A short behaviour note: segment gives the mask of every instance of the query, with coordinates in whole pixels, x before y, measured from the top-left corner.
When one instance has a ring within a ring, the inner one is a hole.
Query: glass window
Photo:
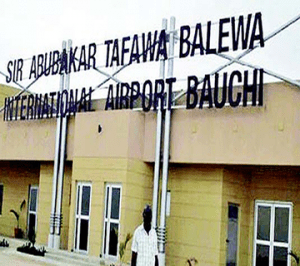
[[[120,188],[112,188],[112,196],[111,213],[111,218],[114,219],[119,219],[119,213],[120,197]]]
[[[105,216],[107,219],[108,215],[108,211],[109,199],[109,187],[107,187],[106,192],[107,193],[106,196],[107,194],[106,199],[106,212]]]
[[[3,198],[3,184],[0,184],[0,216],[2,214],[2,210]]]
[[[88,251],[89,243],[89,233],[90,211],[90,206],[92,190],[92,186],[91,183],[87,183],[79,182],[77,184],[77,202],[75,220],[75,246],[74,246],[76,251],[81,251],[86,252]]]
[[[90,186],[83,186],[82,189],[82,193],[81,210],[81,215],[89,215],[90,199],[90,188],[91,190]]]
[[[89,220],[81,219],[80,224],[80,238],[79,249],[87,251],[88,239],[88,234]]]
[[[288,243],[289,223],[289,208],[275,208],[275,228],[274,235],[275,233],[274,239],[275,241],[280,242]]]
[[[106,254],[106,242],[107,228],[107,222],[105,222],[105,227],[104,231],[105,229],[104,234],[104,254]]]
[[[259,206],[258,207],[258,212],[257,231],[257,239],[264,240],[270,240],[270,223],[271,211],[271,207]]]
[[[291,248],[291,224],[292,203],[270,202],[257,202],[256,203],[255,221],[256,227],[255,229],[256,233],[254,241],[255,241],[254,258],[254,266],[262,266],[266,265],[271,266],[286,266],[290,265],[290,256],[288,256],[288,252]]]
[[[33,233],[34,232],[35,232],[36,215],[31,213],[29,215],[29,224],[28,233],[29,235]]]
[[[30,194],[30,211],[32,211],[36,212],[37,202],[37,189],[33,188],[32,187]]]
[[[118,224],[112,223],[111,222],[110,229],[110,233],[109,250],[109,255],[116,256],[117,256],[118,237]]]
[[[77,189],[77,203],[76,214],[79,214],[79,207],[80,193],[80,186],[78,186]]]
[[[257,245],[256,254],[256,266],[265,266],[269,265],[269,246],[261,245]]]
[[[29,197],[28,216],[28,226],[27,230],[28,235],[30,235],[34,232],[36,231],[37,212],[38,196],[38,187],[34,186],[30,186],[29,193]]]
[[[77,247],[77,243],[78,239],[77,241],[78,227],[79,220],[77,217],[76,219],[75,234],[75,247]]]
[[[121,186],[116,184],[106,184],[105,206],[104,225],[103,248],[103,253],[105,257],[111,257],[115,258],[118,254],[118,246],[119,228],[120,222],[121,190]]]
[[[287,262],[288,254],[288,249],[283,247],[274,247],[274,254],[273,265],[276,266],[280,266],[287,265],[288,261]]]

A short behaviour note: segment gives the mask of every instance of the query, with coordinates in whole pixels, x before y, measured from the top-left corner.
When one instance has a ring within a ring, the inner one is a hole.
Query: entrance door
[[[292,233],[292,203],[282,202],[256,201],[255,210],[255,221],[254,248],[253,265],[258,266],[291,266],[291,256],[288,255],[291,249]]]
[[[38,195],[38,186],[30,186],[29,193],[29,197],[28,216],[28,236],[29,236],[36,232],[37,216]]]
[[[120,223],[120,216],[121,194],[121,185],[107,184],[106,187],[105,209],[104,226],[103,253],[105,257],[117,258],[118,250],[118,242]]]
[[[77,197],[76,204],[75,227],[75,250],[77,251],[86,253],[88,251],[89,229],[91,198],[91,189],[92,187],[90,183],[85,183],[79,182],[77,185]]]
[[[238,238],[238,205],[229,203],[228,208],[228,220],[227,241],[227,251],[226,262],[226,266],[236,266],[237,264],[237,258]]]

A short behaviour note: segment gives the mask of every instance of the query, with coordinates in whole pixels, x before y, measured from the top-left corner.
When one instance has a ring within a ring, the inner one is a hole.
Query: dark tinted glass
[[[274,247],[274,253],[273,266],[287,266],[287,260],[288,252],[287,248],[281,247]]]
[[[107,231],[107,222],[105,222],[105,227],[104,231],[105,229],[104,234],[104,254],[106,254],[106,245]]]
[[[75,246],[77,249],[77,241],[78,227],[78,220],[80,219],[76,218],[76,223],[75,236]]]
[[[257,239],[262,240],[270,240],[270,221],[271,209],[270,207],[262,206],[258,206],[257,229]]]
[[[80,186],[78,186],[77,189],[77,208],[76,213],[79,214],[79,204],[80,190]]]
[[[112,195],[111,212],[111,218],[114,219],[119,219],[119,213],[120,197],[120,188],[112,188]]]
[[[257,245],[256,254],[256,266],[268,266],[269,264],[269,246],[259,245]]]
[[[109,193],[110,189],[109,191],[109,187],[107,187],[106,195],[107,193],[106,202],[106,212],[105,217],[108,218],[108,210],[109,196],[110,196]]]
[[[30,236],[35,232],[35,228],[36,216],[35,214],[30,214],[29,217],[29,223],[28,232],[28,236]]]
[[[32,211],[36,212],[37,198],[37,189],[31,189],[30,202],[30,211]]]
[[[229,206],[228,214],[228,218],[231,218],[238,219],[238,206],[231,204]]]
[[[283,242],[288,243],[289,225],[289,209],[287,208],[275,208],[275,225],[274,240],[277,242]]]
[[[110,231],[109,248],[109,255],[111,255],[116,256],[117,254],[118,237],[118,224],[112,223],[110,225]]]
[[[83,186],[82,190],[82,194],[81,211],[81,215],[89,215],[90,198],[90,187],[88,186]]]
[[[0,216],[2,213],[2,209],[3,195],[3,185],[0,185]]]
[[[80,232],[80,238],[79,249],[82,250],[87,250],[88,236],[88,220],[81,219]]]

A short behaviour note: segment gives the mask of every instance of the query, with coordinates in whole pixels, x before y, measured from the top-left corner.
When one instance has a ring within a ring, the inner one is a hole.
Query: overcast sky
[[[106,40],[128,36],[132,36],[137,33],[147,32],[161,29],[162,19],[174,16],[176,20],[176,29],[183,25],[195,26],[197,22],[204,24],[208,21],[217,22],[222,18],[244,16],[258,12],[262,13],[264,36],[268,35],[290,20],[300,14],[300,7],[299,0],[229,0],[223,1],[211,0],[207,1],[193,0],[174,0],[170,1],[158,0],[147,1],[135,0],[87,0],[83,1],[35,0],[0,0],[1,5],[0,64],[0,71],[7,73],[7,63],[11,60],[21,58],[25,59],[29,58],[24,64],[30,65],[32,56],[39,54],[61,49],[62,41],[72,39],[74,46],[87,45],[91,43],[101,44]],[[266,43],[264,48],[259,48],[242,59],[293,79],[300,79],[300,20]],[[227,61],[219,58],[215,55],[194,58],[193,60],[175,59],[174,72],[178,79],[191,75],[203,76]],[[137,66],[131,66],[124,70],[118,77],[124,81],[159,77],[159,63],[147,63]],[[97,86],[105,77],[91,70],[81,73],[74,73],[71,77],[71,88]],[[59,82],[57,75],[56,77],[42,77],[31,89],[36,92],[53,91],[58,90]],[[24,70],[22,85],[27,86],[32,80],[28,80],[29,72]],[[111,73],[116,69],[102,68],[102,70]],[[105,64],[97,59],[97,66]],[[0,83],[5,83],[5,78],[1,76]],[[236,65],[230,69],[240,69],[240,66]],[[235,55],[243,52],[239,51]]]

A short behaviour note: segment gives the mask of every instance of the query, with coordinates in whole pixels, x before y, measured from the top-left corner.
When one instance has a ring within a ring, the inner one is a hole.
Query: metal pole
[[[160,168],[161,152],[161,148],[162,126],[162,112],[161,107],[163,106],[161,102],[159,102],[159,104],[157,112],[157,118],[156,139],[156,148],[155,159],[153,188],[152,221],[152,226],[156,231],[157,227],[157,223],[158,203],[159,184],[160,174]],[[165,73],[165,61],[162,57],[160,60],[160,72],[159,76],[160,78],[164,79]],[[162,29],[165,30],[167,29],[167,19],[163,19],[162,24]]]
[[[57,188],[57,184],[59,169],[60,148],[61,138],[61,132],[62,118],[60,115],[57,119],[56,137],[55,150],[54,167],[53,174],[52,195],[51,209],[50,220],[50,233],[48,237],[48,247],[53,248],[54,246],[54,238],[56,219],[56,210]],[[60,92],[62,92],[64,87],[64,75],[60,75]],[[66,43],[64,40],[62,44],[62,50],[66,49]]]
[[[31,94],[36,95],[36,93],[29,90],[29,87],[35,83],[39,77],[36,79],[30,84],[26,87],[24,87],[20,84],[17,82],[13,81],[13,83],[14,83],[20,87],[21,88],[20,92],[16,93],[18,94],[13,95],[13,97],[17,97],[22,95],[23,93],[27,92]],[[5,107],[6,106],[4,106],[0,108],[0,114],[3,110],[4,112]],[[0,74],[6,77],[6,75],[2,72],[0,70]],[[44,103],[44,101],[42,98],[42,103]],[[50,107],[49,103],[48,106]]]
[[[249,49],[245,51],[236,57],[231,59],[230,62],[227,63],[219,67],[210,73],[210,75],[212,75],[218,72],[234,63],[254,50],[261,45],[257,44],[251,49]],[[268,42],[267,41],[275,36],[296,22],[300,19],[300,15],[298,15],[283,25],[281,27],[270,34],[265,38],[264,37],[264,42]],[[182,91],[182,92],[178,94],[175,98],[175,100],[179,99],[180,98],[186,94],[186,91]],[[199,82],[199,84],[203,82],[204,80],[205,79],[201,79]]]
[[[263,67],[263,69],[264,73],[284,81],[294,86],[296,86],[300,88],[300,82],[296,81],[293,80],[280,74],[274,72]],[[235,63],[245,66],[255,69],[258,69],[262,67],[255,65],[244,61],[240,59],[238,60],[228,55],[222,54],[217,53],[216,55],[229,60],[234,60]]]
[[[62,119],[62,129],[61,133],[60,152],[60,157],[59,168],[57,193],[56,212],[55,234],[54,237],[54,248],[59,249],[60,247],[60,239],[62,219],[62,212],[61,214],[62,206],[63,189],[64,175],[65,158],[66,150],[66,144],[67,126],[67,122],[68,118],[67,113]],[[65,85],[65,90],[69,91],[69,87],[70,75],[69,73],[64,73],[65,79],[66,80]],[[66,97],[65,99],[61,98],[61,99],[64,103],[64,105],[62,109],[68,108],[67,107],[68,103],[68,98]],[[68,50],[67,52],[68,54],[72,45],[72,41],[70,39],[68,42]],[[63,113],[63,109],[62,111],[61,113]]]
[[[166,109],[165,119],[164,138],[163,163],[162,183],[161,202],[160,225],[158,232],[158,238],[159,260],[159,266],[165,266],[165,249],[166,227],[166,214],[167,192],[168,178],[169,164],[170,142],[171,115],[171,110]],[[175,17],[171,17],[170,22],[169,48],[168,71],[168,76],[169,78],[173,76],[174,46]],[[167,90],[166,99],[167,104],[165,105],[168,107],[170,98],[168,94],[169,94],[169,90]]]

